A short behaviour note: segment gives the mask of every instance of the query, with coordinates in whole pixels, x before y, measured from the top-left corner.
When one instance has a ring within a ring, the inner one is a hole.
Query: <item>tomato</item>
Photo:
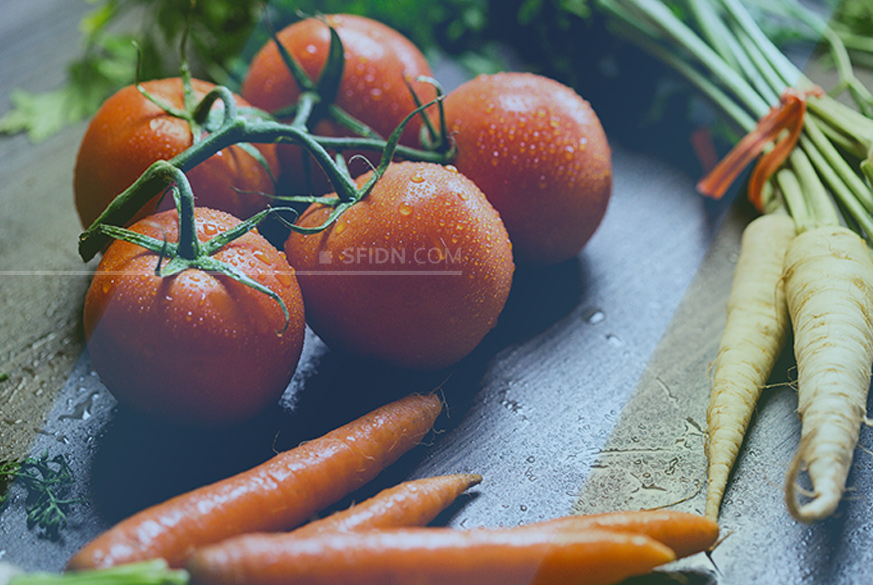
[[[286,329],[282,308],[273,298],[225,276],[189,268],[173,276],[161,278],[154,273],[159,260],[157,254],[125,241],[114,241],[105,251],[85,298],[84,331],[92,363],[102,382],[120,402],[153,417],[184,423],[215,425],[241,422],[278,400],[292,376],[302,350],[304,331],[303,301],[295,275],[283,254],[256,232],[250,232],[219,250],[213,257],[236,268],[281,296],[291,316]],[[135,223],[130,229],[157,238],[178,241],[177,211],[169,209]],[[198,240],[204,241],[240,222],[224,212],[197,207],[195,214]]]
[[[407,79],[423,104],[437,97],[435,88],[427,83],[416,81],[419,76],[433,76],[429,64],[419,49],[399,32],[379,22],[362,16],[337,14],[325,16],[326,20],[337,32],[343,44],[345,59],[342,77],[335,104],[386,138],[417,105],[407,85]],[[296,104],[301,92],[281,57],[275,42],[269,42],[256,55],[251,63],[241,90],[243,97],[256,106],[267,111],[275,112]],[[310,18],[288,25],[276,36],[312,80],[318,79],[328,56],[330,44],[329,28],[320,19]],[[292,176],[290,183],[295,186],[305,185],[302,179],[301,149],[290,145],[279,145],[279,155],[283,173]],[[332,121],[324,120],[313,128],[314,133],[327,136],[349,136],[348,131]],[[417,117],[405,129],[401,144],[416,146],[421,124]],[[315,191],[326,192],[332,190],[323,173],[314,173]],[[363,162],[351,162],[352,168],[369,169]],[[378,157],[368,152],[370,160],[378,161]]]
[[[132,184],[154,161],[171,159],[192,145],[193,139],[189,124],[185,120],[172,116],[142,95],[135,86],[127,86],[106,100],[90,122],[80,145],[74,171],[74,191],[76,208],[83,226],[88,227],[115,197]],[[257,145],[270,170],[236,144],[225,149],[186,172],[198,205],[223,210],[242,218],[247,218],[266,207],[270,199],[262,193],[274,193],[273,177],[280,170],[274,144]],[[181,109],[183,105],[183,92],[181,78],[169,78],[141,83],[147,92],[164,104]],[[210,83],[193,79],[194,94],[200,99],[215,86]],[[154,212],[158,203],[156,199],[135,217],[140,219]],[[174,205],[171,197],[165,197],[159,209],[169,209]],[[238,97],[239,105],[250,105]]]
[[[495,325],[510,290],[514,265],[509,237],[497,213],[474,183],[452,167],[420,162],[392,163],[367,197],[347,209],[333,226],[322,232],[305,236],[293,231],[285,243],[286,256],[298,272],[310,326],[329,346],[404,368],[434,370],[452,365],[470,353]],[[321,225],[332,209],[316,204],[305,211],[296,224],[303,226]],[[360,185],[369,178],[369,173],[358,179]]]
[[[480,75],[448,93],[444,101],[446,120],[457,146],[457,156],[454,163],[461,172],[473,180],[499,212],[512,239],[515,258],[519,264],[549,265],[573,258],[590,239],[605,215],[612,188],[611,150],[597,115],[588,103],[570,88],[554,80],[528,73],[507,72],[491,75]]]

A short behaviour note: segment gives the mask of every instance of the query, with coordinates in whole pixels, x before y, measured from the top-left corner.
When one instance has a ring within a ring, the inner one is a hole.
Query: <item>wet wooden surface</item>
[[[9,376],[0,386],[0,461],[28,454],[35,435],[43,428],[46,417],[82,351],[78,330],[81,300],[91,277],[76,252],[75,242],[80,228],[72,200],[72,171],[77,147],[85,126],[81,124],[35,146],[24,136],[0,137],[0,311],[0,371]],[[0,24],[0,113],[10,109],[10,93],[15,87],[35,92],[57,88],[63,83],[69,58],[79,43],[78,18],[88,10],[87,3],[40,0],[25,2],[4,0]]]
[[[577,259],[546,270],[518,273],[510,300],[498,326],[477,351],[450,373],[431,375],[403,373],[336,354],[308,333],[302,362],[281,403],[254,422],[230,430],[210,432],[158,426],[118,407],[91,369],[79,327],[82,299],[94,266],[83,264],[75,252],[79,227],[72,201],[72,166],[84,125],[78,125],[37,146],[21,136],[0,139],[0,370],[9,376],[0,385],[0,460],[47,452],[67,454],[78,479],[73,493],[87,502],[75,508],[61,542],[40,538],[24,521],[21,490],[12,486],[9,505],[0,513],[0,558],[30,569],[59,570],[79,547],[109,525],[146,505],[261,462],[274,452],[320,434],[400,394],[442,386],[449,409],[428,441],[340,506],[408,477],[467,471],[483,474],[484,481],[438,521],[460,527],[525,523],[567,513],[666,506],[697,513],[703,509],[705,407],[708,399],[707,365],[714,358],[741,230],[749,218],[737,210],[721,221],[721,213],[695,195],[694,178],[655,157],[614,145],[615,191],[605,222]],[[722,523],[727,537],[711,558],[699,554],[641,582],[671,582],[671,570],[690,583],[855,583],[871,574],[873,514],[868,503],[871,456],[859,450],[850,483],[856,488],[835,519],[810,528],[790,520],[782,502],[782,477],[798,436],[795,394],[783,383],[765,394],[725,501]],[[0,112],[5,111],[12,88],[47,89],[60,85],[67,59],[78,43],[76,24],[89,5],[67,0],[6,1],[0,27]],[[791,374],[788,356],[779,369],[784,380]],[[864,431],[861,444],[870,446],[870,432]]]

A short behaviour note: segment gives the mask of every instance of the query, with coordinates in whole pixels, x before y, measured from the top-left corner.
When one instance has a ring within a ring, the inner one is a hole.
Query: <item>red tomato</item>
[[[510,72],[491,75],[481,75],[450,92],[444,102],[448,129],[457,143],[457,157],[453,164],[477,184],[500,214],[512,239],[516,261],[520,264],[553,264],[574,257],[591,238],[605,214],[612,189],[611,149],[599,120],[590,105],[571,89],[556,81],[532,74]]]
[[[408,369],[438,369],[452,365],[470,353],[495,324],[509,293],[514,267],[509,239],[498,214],[472,182],[452,167],[416,162],[393,163],[366,198],[349,208],[330,229],[310,236],[292,232],[285,244],[286,256],[298,272],[310,326],[328,345]],[[317,204],[310,207],[297,222],[300,226],[320,226],[332,209]],[[358,179],[362,185],[370,173]]]
[[[435,98],[437,93],[432,85],[414,80],[420,76],[433,76],[430,67],[420,50],[397,31],[377,21],[361,16],[339,14],[326,16],[327,21],[337,32],[343,44],[345,61],[341,83],[335,100],[335,104],[386,138],[417,105],[404,80],[409,81],[423,104]],[[243,97],[259,108],[273,112],[284,109],[296,103],[301,92],[281,57],[275,42],[269,42],[258,53],[252,61],[241,90]],[[278,33],[278,39],[312,80],[317,80],[325,64],[330,46],[329,28],[320,19],[310,18],[289,25]],[[292,175],[291,184],[302,185],[301,149],[288,145],[280,145],[279,154],[283,172]],[[324,121],[313,128],[316,134],[328,136],[349,136],[345,129],[329,121]],[[406,128],[401,143],[412,146],[417,144],[421,124],[416,117]],[[319,172],[313,176],[316,190],[324,192],[332,190],[323,174]],[[370,160],[379,161],[370,152]]]
[[[135,86],[128,86],[118,91],[103,104],[90,123],[80,145],[74,173],[75,204],[83,226],[88,227],[115,197],[128,187],[156,160],[169,160],[192,145],[193,137],[188,122],[167,113],[140,93]],[[279,167],[274,144],[256,145],[270,168],[269,172],[260,162],[236,145],[226,148],[187,172],[198,205],[226,211],[238,217],[248,218],[266,207],[271,199],[259,193],[274,194],[273,175],[278,173]],[[181,78],[170,78],[141,83],[147,92],[165,104],[179,109],[183,108],[183,94]],[[193,79],[194,94],[200,99],[215,86],[210,83]],[[156,211],[156,201],[144,208],[135,218],[140,219]],[[160,209],[173,208],[172,197],[165,197]],[[249,106],[240,97],[237,104]]]
[[[103,383],[120,402],[154,417],[185,423],[213,425],[242,422],[276,401],[288,384],[301,354],[304,331],[304,314],[301,294],[294,274],[283,254],[255,232],[250,232],[221,249],[212,257],[230,264],[282,297],[291,316],[286,330],[281,306],[267,295],[222,275],[191,269],[163,278],[154,275],[159,256],[131,243],[115,240],[106,250],[87,293],[84,310],[84,328],[91,360]],[[135,223],[130,229],[161,239],[178,241],[177,213],[174,209],[154,215]],[[202,242],[240,222],[231,215],[199,207],[195,212],[198,237]]]

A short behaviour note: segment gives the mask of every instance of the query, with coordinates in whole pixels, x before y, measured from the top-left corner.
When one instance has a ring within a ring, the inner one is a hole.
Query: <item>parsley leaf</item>
[[[59,454],[50,459],[48,453],[44,452],[40,457],[28,458],[20,462],[14,461],[0,463],[0,479],[13,479],[21,484],[26,491],[25,508],[29,528],[38,527],[42,535],[52,540],[58,540],[62,529],[67,526],[67,516],[70,506],[82,500],[65,497],[74,481],[72,472],[64,456]],[[0,498],[0,506],[7,504],[9,497],[8,493]]]

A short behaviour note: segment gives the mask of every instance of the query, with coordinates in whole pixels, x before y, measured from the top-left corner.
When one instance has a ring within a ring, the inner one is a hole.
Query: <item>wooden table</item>
[[[453,526],[511,525],[568,513],[665,506],[699,513],[703,507],[705,413],[709,389],[707,369],[715,354],[740,233],[749,217],[736,209],[727,215],[695,194],[693,177],[656,157],[614,144],[615,191],[604,225],[577,259],[549,269],[517,274],[511,298],[496,330],[450,376],[403,373],[335,354],[309,332],[302,362],[280,405],[254,422],[228,431],[205,432],[155,426],[118,407],[91,369],[80,328],[81,304],[94,264],[83,264],[75,251],[80,227],[72,204],[72,168],[84,125],[80,124],[37,146],[21,136],[0,139],[0,370],[9,375],[0,385],[0,460],[48,452],[67,454],[78,479],[73,492],[87,501],[76,508],[60,543],[42,539],[25,525],[21,491],[12,486],[10,503],[0,515],[0,558],[30,569],[59,570],[76,549],[117,520],[149,504],[263,461],[276,450],[318,435],[401,393],[443,386],[451,414],[437,422],[440,432],[354,496],[357,500],[405,478],[468,470],[483,474],[484,482],[438,521]],[[850,483],[857,488],[834,519],[811,527],[794,523],[783,505],[783,477],[799,433],[793,389],[786,384],[766,391],[725,500],[721,525],[727,537],[709,558],[701,554],[666,568],[663,580],[651,577],[638,582],[669,582],[669,571],[679,571],[693,583],[747,584],[854,583],[871,574],[873,514],[868,500],[873,458],[859,450]],[[79,37],[76,24],[89,5],[67,0],[5,1],[0,30],[1,113],[9,107],[5,99],[15,86],[34,91],[58,86]],[[786,373],[792,362],[787,355],[778,371]],[[861,444],[870,446],[871,432],[864,430]]]

